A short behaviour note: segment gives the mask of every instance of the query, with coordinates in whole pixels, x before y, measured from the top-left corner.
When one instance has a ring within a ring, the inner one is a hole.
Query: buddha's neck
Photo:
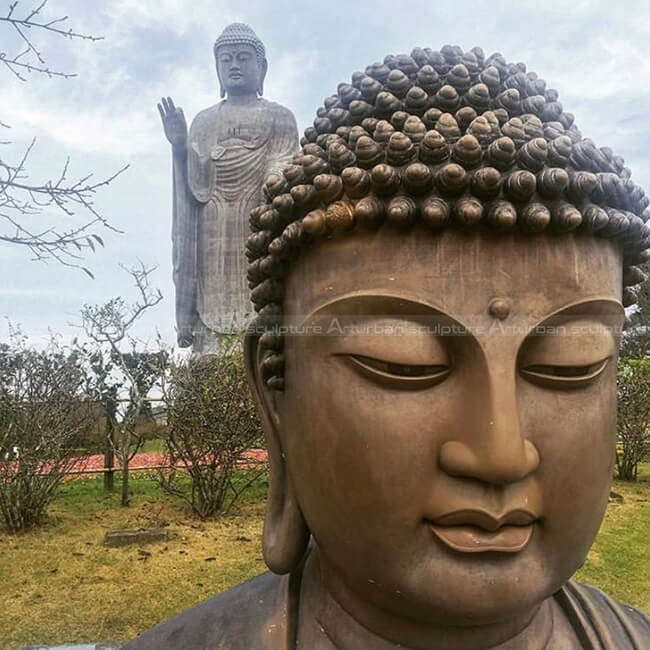
[[[327,567],[322,567],[315,548],[307,562],[302,580],[297,647],[313,650],[358,650],[370,648],[374,650],[449,650],[453,649],[474,650],[490,648],[494,650],[542,650],[548,647],[553,633],[553,602],[549,599],[538,608],[506,623],[472,627],[450,627],[438,625],[426,625],[395,617],[368,604],[360,602],[327,574]]]
[[[253,94],[249,94],[235,95],[229,94],[224,102],[228,105],[233,106],[245,106],[250,105],[256,102],[258,99],[257,93]]]

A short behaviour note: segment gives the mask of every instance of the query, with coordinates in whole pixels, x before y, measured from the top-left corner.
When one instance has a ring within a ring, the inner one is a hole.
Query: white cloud
[[[300,123],[312,121],[314,107],[307,105],[308,94],[310,90],[304,79],[312,77],[319,68],[322,56],[316,51],[300,50],[296,51],[281,52],[278,57],[269,63],[269,71],[265,88],[265,94],[268,98],[292,108]]]
[[[112,19],[122,24],[142,26],[163,25],[177,34],[182,35],[198,30],[211,29],[212,25],[224,25],[237,19],[237,12],[224,7],[224,3],[216,3],[212,0],[192,0],[191,4],[184,0],[116,0],[107,7],[106,13]]]
[[[103,154],[108,157],[129,158],[156,150],[159,146],[162,134],[156,103],[162,95],[172,94],[189,99],[192,106],[204,107],[216,101],[216,79],[212,82],[203,70],[196,68],[176,70],[173,76],[165,80],[158,80],[148,86],[142,86],[129,99],[128,105],[121,105],[119,101],[91,103],[87,105],[75,105],[64,95],[47,99],[42,92],[25,86],[18,86],[12,94],[12,101],[3,108],[2,119],[12,125],[12,133],[16,137],[34,135],[47,138],[59,144],[68,152],[76,151]],[[109,81],[116,95],[120,96],[120,79]],[[48,110],[43,110],[43,101],[47,101]]]
[[[54,289],[26,288],[18,288],[2,287],[0,290],[0,297],[35,296],[54,295],[55,293]]]

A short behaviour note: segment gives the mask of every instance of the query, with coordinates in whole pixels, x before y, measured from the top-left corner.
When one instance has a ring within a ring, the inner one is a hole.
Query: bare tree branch
[[[0,242],[22,245],[29,249],[37,260],[52,258],[66,265],[81,267],[77,262],[81,257],[79,253],[85,248],[95,250],[96,244],[103,246],[103,239],[98,235],[90,232],[91,228],[98,225],[119,233],[95,208],[93,199],[98,189],[107,186],[126,170],[128,165],[104,180],[92,182],[92,174],[78,180],[67,181],[69,158],[65,163],[56,180],[43,183],[29,183],[26,164],[36,141],[32,140],[18,163],[14,166],[0,159],[0,223],[4,222],[5,227],[0,226]],[[57,209],[67,216],[74,216],[78,209],[90,214],[89,218],[69,229],[50,227],[36,231],[26,225],[24,218],[40,215],[48,208]]]
[[[71,28],[65,29],[64,25],[68,19],[67,15],[48,21],[41,19],[42,12],[49,0],[44,0],[20,17],[17,12],[19,1],[17,0],[10,4],[6,16],[0,16],[0,23],[11,27],[22,43],[24,49],[12,56],[0,51],[0,63],[3,63],[14,76],[22,81],[27,81],[22,72],[33,72],[45,74],[49,77],[55,76],[69,78],[76,76],[76,74],[53,70],[48,67],[42,54],[28,34],[28,30],[39,30],[55,34],[66,38],[90,41],[97,41],[103,38],[78,32]],[[31,56],[31,62],[23,60]]]
[[[159,303],[163,298],[160,290],[151,288],[149,278],[151,274],[157,267],[147,267],[140,260],[137,265],[131,268],[120,265],[123,270],[130,274],[139,293],[139,298],[130,306],[120,297],[114,298],[101,305],[85,305],[82,311],[82,321],[84,329],[90,338],[100,345],[108,344],[113,350],[119,353],[119,346],[125,339],[130,328],[143,312]]]
[[[104,247],[103,239],[95,231],[99,226],[119,233],[98,211],[93,200],[97,190],[107,186],[127,169],[127,165],[104,180],[94,181],[91,173],[77,180],[68,180],[69,158],[55,178],[44,182],[32,182],[27,171],[27,163],[34,149],[34,139],[16,163],[9,162],[0,155],[0,243],[16,244],[29,250],[35,260],[54,260],[64,265],[81,269],[91,277],[92,273],[79,263],[85,251],[95,251],[97,245]],[[76,31],[67,26],[67,15],[48,20],[42,16],[49,0],[33,3],[31,9],[20,12],[19,0],[10,3],[6,15],[0,17],[0,25],[11,29],[23,46],[15,55],[0,51],[0,63],[18,79],[26,82],[25,72],[43,73],[50,77],[71,78],[76,74],[49,69],[42,53],[35,43],[30,32],[41,32],[61,37],[95,42],[103,38]],[[75,221],[74,225],[63,226],[39,225],[39,217],[51,211],[59,212],[66,222]],[[0,128],[10,128],[8,124],[0,121]],[[79,211],[83,216],[72,221]],[[0,141],[0,145],[9,145],[7,141]]]
[[[120,297],[114,298],[101,305],[85,305],[81,312],[83,328],[88,336],[100,350],[107,347],[113,360],[126,380],[125,384],[128,388],[130,397],[129,404],[120,422],[115,424],[114,451],[119,460],[122,474],[122,505],[128,505],[128,469],[129,461],[142,445],[142,438],[136,434],[137,420],[145,405],[147,396],[141,388],[134,371],[129,362],[129,356],[121,347],[127,337],[130,329],[145,311],[153,307],[163,299],[160,291],[151,287],[149,278],[155,267],[147,267],[141,261],[132,268],[121,267],[130,274],[139,293],[139,298],[130,306]]]

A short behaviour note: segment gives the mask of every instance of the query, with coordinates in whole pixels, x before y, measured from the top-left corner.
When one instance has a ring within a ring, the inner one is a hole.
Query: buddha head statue
[[[650,258],[649,201],[619,156],[583,137],[553,89],[521,63],[510,64],[500,55],[446,46],[439,51],[417,48],[409,55],[389,56],[357,73],[324,102],[291,165],[265,183],[266,203],[251,212],[248,277],[257,316],[246,337],[247,369],[269,443],[270,487],[263,542],[265,560],[275,573],[290,573],[300,564],[311,536],[325,587],[356,621],[393,642],[413,643],[419,625],[473,626],[521,619],[566,583],[584,560],[604,515],[612,477],[616,428],[616,360],[625,307],[635,302],[635,287],[646,278],[639,266]]]
[[[213,47],[221,97],[228,95],[262,95],[264,81],[268,66],[264,45],[251,28],[243,23],[233,23],[228,25],[217,39]]]

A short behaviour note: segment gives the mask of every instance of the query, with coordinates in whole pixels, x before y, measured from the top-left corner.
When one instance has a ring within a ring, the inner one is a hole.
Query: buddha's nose
[[[439,463],[442,470],[451,476],[469,478],[496,485],[505,485],[519,481],[535,471],[539,465],[540,459],[538,451],[533,442],[524,437],[521,427],[515,387],[514,376],[510,382],[499,382],[498,390],[493,384],[488,390],[485,401],[476,404],[478,413],[472,415],[463,424],[463,430],[441,445],[439,457]]]

